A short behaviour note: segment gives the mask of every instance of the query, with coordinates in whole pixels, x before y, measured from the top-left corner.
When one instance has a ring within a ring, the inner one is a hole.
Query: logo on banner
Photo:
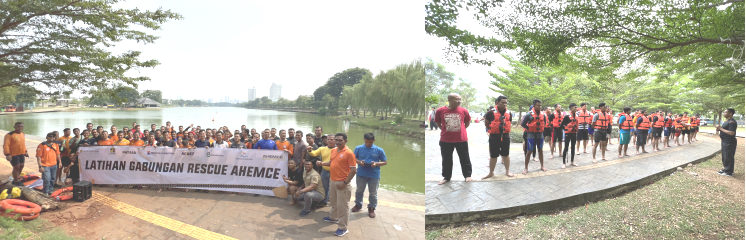
[[[150,156],[152,154],[150,153],[152,152],[148,151],[147,150],[146,155]]]
[[[111,149],[110,147],[110,154],[116,154],[116,150],[113,146]]]
[[[281,155],[263,155],[263,159],[266,160],[283,160],[283,159]]]
[[[211,157],[211,153],[210,152],[206,152],[206,157]]]
[[[246,151],[242,151],[240,155],[240,157],[248,157],[248,153]]]
[[[223,156],[225,155],[219,154],[211,154],[211,152],[206,152],[206,156],[208,157],[215,156]]]
[[[122,151],[123,154],[136,154],[136,151]]]
[[[148,155],[163,154],[168,154],[172,155],[176,153],[173,152],[160,152],[152,151],[154,152],[148,151],[145,153]]]
[[[249,155],[248,154],[246,151],[242,151],[239,156],[234,159],[239,160],[253,160],[252,158],[248,158]]]
[[[194,152],[182,152],[181,155],[193,156],[194,154]]]

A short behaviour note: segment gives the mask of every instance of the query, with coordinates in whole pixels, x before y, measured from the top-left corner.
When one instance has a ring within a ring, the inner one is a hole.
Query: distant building
[[[213,99],[211,98],[209,98],[207,102],[209,103],[213,103]]]
[[[177,98],[177,100],[183,100],[183,96],[182,95],[178,95]]]
[[[70,104],[71,99],[57,99],[56,106],[63,107],[69,107],[69,102]]]
[[[161,103],[159,103],[149,98],[143,97],[139,99],[138,99],[137,103],[133,106],[136,107],[140,108],[147,107],[160,107],[161,105]],[[131,104],[129,107],[133,107]]]
[[[274,102],[278,101],[281,96],[282,85],[277,85],[273,82],[270,89],[270,94],[269,99],[270,99]]]
[[[254,100],[255,98],[256,100],[256,89],[255,87],[253,88],[248,89],[248,101],[250,102]]]

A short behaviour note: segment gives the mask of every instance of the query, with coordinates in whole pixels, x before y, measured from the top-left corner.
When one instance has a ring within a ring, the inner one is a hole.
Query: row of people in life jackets
[[[587,111],[580,110],[577,115],[571,115],[566,112],[560,113],[554,112],[550,115],[555,115],[550,123],[547,113],[543,113],[537,114],[532,106],[530,111],[533,118],[528,124],[528,128],[524,130],[530,132],[543,132],[545,128],[548,129],[560,127],[564,116],[568,116],[572,122],[564,126],[565,133],[577,133],[579,124],[592,124],[594,129],[605,129],[612,128],[613,118],[610,110],[600,117],[593,123],[591,123],[593,114],[601,112],[601,110]],[[694,117],[690,117],[686,111],[684,114],[673,115],[670,111],[667,116],[663,117],[660,110],[652,114],[642,113],[644,111],[638,110],[631,116],[623,112],[618,114],[618,117],[625,116],[625,123],[617,123],[620,129],[625,130],[633,130],[638,118],[642,118],[642,122],[636,129],[647,130],[651,128],[666,128],[673,127],[677,130],[697,130],[700,123],[699,114]],[[502,121],[512,119],[509,112],[502,116],[496,112],[496,121],[492,122],[488,131],[491,134],[509,133],[511,130],[511,125],[505,125],[506,121]],[[677,117],[671,117],[672,115]]]

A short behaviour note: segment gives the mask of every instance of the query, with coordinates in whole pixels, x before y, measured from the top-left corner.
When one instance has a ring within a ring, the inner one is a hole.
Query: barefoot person
[[[492,111],[485,114],[485,126],[489,128],[489,138],[490,160],[489,166],[490,168],[490,173],[481,179],[485,179],[494,176],[494,170],[496,165],[497,157],[502,156],[501,161],[505,168],[505,175],[509,177],[513,177],[513,174],[509,172],[510,160],[509,156],[510,144],[510,135],[512,119],[512,114],[507,109],[508,100],[506,96],[501,95],[495,100],[496,108]]]
[[[580,110],[576,114],[578,122],[578,131],[576,136],[577,138],[577,155],[581,155],[579,150],[580,146],[580,141],[582,140],[584,149],[583,153],[587,153],[587,147],[589,136],[589,127],[592,120],[591,114],[587,110],[587,103],[581,103]]]
[[[697,141],[696,137],[699,129],[700,119],[700,114],[696,114],[694,118],[693,116],[690,120],[691,126],[691,130],[690,135],[692,136],[692,140]]]
[[[562,168],[566,168],[566,163],[568,148],[569,147],[571,151],[570,157],[571,161],[570,165],[575,166],[579,166],[574,163],[575,148],[578,130],[578,118],[576,114],[577,112],[577,106],[574,102],[569,105],[570,112],[565,115],[560,125],[564,129],[565,135],[565,146],[564,150],[562,154],[563,159],[563,163]],[[561,144],[560,147],[561,150]]]
[[[735,137],[737,128],[737,122],[732,118],[735,112],[735,110],[731,108],[727,108],[722,114],[726,120],[722,126],[716,126],[716,130],[720,131],[719,135],[721,139],[721,155],[722,157],[723,169],[717,173],[726,176],[732,176],[734,171],[734,157],[736,150],[737,146],[737,142]]]
[[[620,140],[618,150],[618,157],[621,158],[628,155],[627,154],[628,145],[631,139],[630,134],[634,126],[632,119],[629,115],[631,108],[629,107],[624,107],[623,111],[621,115],[618,120],[619,127],[620,131]]]
[[[665,118],[664,119],[664,130],[663,139],[664,148],[669,148],[670,146],[670,137],[673,132],[673,125],[672,112],[668,112]]]
[[[23,133],[24,125],[22,122],[16,122],[14,125],[14,131],[6,134],[4,138],[4,142],[3,149],[4,155],[7,161],[9,161],[12,167],[12,175],[14,184],[18,184],[19,177],[24,167],[25,159],[28,155],[25,142],[25,134]]]
[[[563,134],[564,134],[563,129],[560,125],[562,121],[563,117],[561,105],[557,103],[554,107],[554,112],[549,116],[549,120],[552,124],[552,133],[550,153],[551,153],[550,159],[553,159],[556,145],[559,144],[559,149],[557,150],[558,156],[562,148]]]
[[[600,151],[601,149],[602,160],[606,161],[605,154],[606,150],[607,138],[607,134],[606,130],[609,126],[611,121],[606,113],[607,107],[604,103],[600,103],[598,112],[594,114],[590,127],[594,129],[594,142],[592,154],[593,159],[593,163],[597,163],[596,158],[596,151],[597,147],[601,146]]]
[[[444,178],[437,184],[441,185],[450,180],[452,175],[453,161],[453,150],[456,149],[461,165],[462,172],[467,183],[471,181],[472,168],[469,157],[467,132],[466,129],[470,125],[471,119],[468,111],[460,106],[462,101],[460,95],[453,93],[448,95],[448,99],[449,105],[437,109],[435,119],[438,126],[441,130],[440,144],[442,159],[442,174]]]
[[[642,153],[647,153],[644,146],[646,145],[647,136],[650,128],[650,124],[649,119],[646,115],[646,110],[641,110],[641,115],[637,117],[637,121],[635,124],[635,129],[637,129],[637,137],[638,135],[636,146],[636,154],[640,154],[639,149],[642,148]]]
[[[546,169],[543,164],[543,151],[542,153],[543,141],[544,123],[548,121],[546,116],[541,114],[541,101],[534,98],[533,103],[534,108],[528,111],[524,117],[521,126],[527,130],[527,151],[525,155],[525,168],[522,174],[526,175],[528,172],[529,159],[533,151],[537,151],[539,154],[539,158],[541,166],[541,170],[546,171]]]

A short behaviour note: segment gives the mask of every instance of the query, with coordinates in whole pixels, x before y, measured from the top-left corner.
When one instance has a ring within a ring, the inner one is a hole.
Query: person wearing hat
[[[61,166],[60,146],[54,142],[55,134],[53,133],[48,133],[46,137],[46,141],[39,144],[36,153],[37,163],[39,167],[39,171],[42,172],[42,176],[43,186],[42,193],[50,195],[53,191],[53,186],[57,171]]]

